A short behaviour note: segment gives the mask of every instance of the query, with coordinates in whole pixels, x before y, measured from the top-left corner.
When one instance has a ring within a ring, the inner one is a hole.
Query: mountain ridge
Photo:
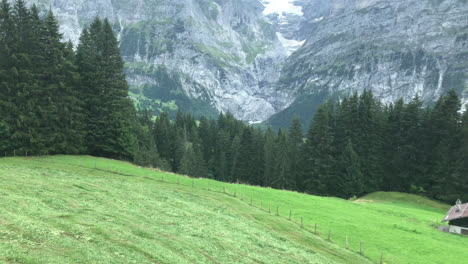
[[[338,99],[356,92],[370,90],[386,104],[401,98],[408,102],[416,95],[420,96],[426,105],[430,105],[450,89],[455,89],[462,99],[464,106],[468,103],[468,36],[467,0],[388,1],[384,0],[300,0],[279,2],[272,7],[268,1],[252,0],[224,0],[156,1],[141,0],[135,1],[113,0],[74,1],[28,0],[29,4],[37,3],[42,10],[51,7],[61,21],[63,36],[77,43],[81,29],[96,16],[109,18],[118,34],[132,98],[138,107],[151,109],[156,114],[167,110],[173,117],[178,109],[200,116],[215,117],[218,112],[231,112],[236,118],[253,123],[265,122],[276,127],[287,127],[294,114],[300,116],[304,125],[308,124],[317,106],[329,99]]]

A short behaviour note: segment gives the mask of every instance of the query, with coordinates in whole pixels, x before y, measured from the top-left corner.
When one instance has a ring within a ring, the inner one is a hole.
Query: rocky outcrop
[[[284,61],[287,56],[287,51],[280,42],[272,25],[266,21],[262,13],[264,7],[258,0],[155,0],[151,1],[137,0],[128,1],[118,0],[69,1],[65,0],[29,0],[46,10],[50,5],[61,21],[61,29],[65,38],[77,43],[81,29],[91,21],[95,16],[106,17],[115,25],[115,31],[118,33],[132,95],[140,103],[157,110],[173,110],[178,107],[186,111],[192,111],[209,116],[213,111],[231,112],[239,119],[247,121],[263,121],[289,104],[293,99],[287,90],[277,92],[275,85]]]
[[[409,100],[418,94],[427,105],[433,103],[442,94],[454,88],[462,97],[466,104],[468,97],[468,2],[464,0],[309,0],[298,0],[297,4],[303,5],[304,18],[300,30],[302,35],[308,36],[304,46],[287,59],[280,81],[282,89],[293,91],[298,95],[317,95],[317,97],[338,97],[366,89],[370,90],[384,102],[391,102],[401,98]]]
[[[391,102],[400,98],[409,100],[418,94],[428,105],[450,89],[455,89],[462,97],[465,105],[468,101],[468,0],[170,0],[74,0],[27,0],[46,10],[50,5],[61,22],[61,28],[65,38],[77,43],[81,29],[96,16],[109,18],[119,36],[132,96],[141,106],[153,108],[154,112],[180,109],[200,115],[214,116],[218,111],[231,112],[238,118],[247,121],[263,121],[275,114],[270,124],[282,126],[295,115],[300,115],[307,123],[316,107],[329,97],[336,98],[368,89],[384,102]]]

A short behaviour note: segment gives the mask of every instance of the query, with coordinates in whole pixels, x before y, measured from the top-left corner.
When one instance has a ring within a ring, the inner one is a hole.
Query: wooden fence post
[[[253,205],[252,196],[250,200],[250,205],[252,206]]]
[[[305,227],[303,225],[303,217],[301,217],[301,228]]]
[[[360,241],[360,255],[363,255],[363,243],[364,242]]]
[[[291,221],[291,218],[292,212],[290,208],[289,215],[289,221]]]
[[[223,193],[226,193],[226,189],[223,185]]]
[[[317,234],[317,224],[315,224],[315,226],[314,233]]]
[[[380,264],[383,264],[383,252],[381,253]]]
[[[348,237],[346,234],[346,249],[349,249],[348,242]]]
[[[276,216],[279,216],[279,206],[277,206],[276,209]]]
[[[331,241],[331,230],[329,230],[328,236],[328,240]]]
[[[268,213],[272,214],[271,213],[271,204],[269,204],[268,211]]]

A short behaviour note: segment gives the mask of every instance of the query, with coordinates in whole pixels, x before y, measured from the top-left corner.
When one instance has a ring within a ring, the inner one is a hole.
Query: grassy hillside
[[[45,262],[50,263],[76,262],[107,263],[119,261],[123,263],[198,262],[230,263],[245,262],[278,263],[367,263],[368,259],[359,257],[360,241],[363,241],[364,256],[377,263],[383,251],[385,263],[461,263],[468,258],[467,238],[438,232],[435,228],[450,206],[416,196],[394,193],[375,193],[353,202],[335,198],[316,197],[298,193],[198,179],[194,180],[176,175],[136,167],[127,163],[89,157],[60,156],[37,158],[0,158],[0,261],[27,263]],[[350,250],[344,250],[346,237],[348,236]],[[299,228],[302,216],[306,230]],[[312,234],[317,223],[319,236]],[[332,243],[326,241],[330,229]],[[280,217],[276,216],[277,205]],[[288,221],[290,210],[292,221]]]
[[[220,192],[220,184],[215,191],[202,190],[198,180],[192,190],[190,179],[182,178],[178,186],[176,176],[138,168],[126,163],[87,157],[62,157],[51,159],[17,158],[0,159],[0,263],[315,263],[319,264],[338,263],[368,263],[366,259],[317,237],[284,218],[276,217],[249,205],[236,198]],[[113,172],[106,172],[108,166]]]

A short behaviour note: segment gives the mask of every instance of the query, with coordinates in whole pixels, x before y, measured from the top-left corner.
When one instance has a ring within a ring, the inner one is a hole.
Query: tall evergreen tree
[[[266,131],[265,135],[264,154],[264,173],[262,183],[263,186],[272,186],[272,183],[274,179],[275,173],[275,161],[276,163],[275,157],[277,152],[276,147],[275,139],[276,137],[274,132],[272,128],[270,126]]]
[[[308,132],[303,154],[305,159],[303,169],[304,167],[304,177],[305,191],[310,193],[321,194],[327,194],[328,181],[333,175],[334,158],[333,155],[333,142],[334,138],[331,131],[330,126],[328,112],[328,106],[325,104],[317,109]]]
[[[135,126],[134,119],[135,114],[132,103],[128,97],[128,87],[123,70],[123,62],[115,35],[107,18],[103,23],[99,18],[95,18],[89,29],[84,29],[81,37],[77,55],[78,69],[81,76],[81,82],[87,111],[87,139],[89,152],[96,155],[118,158],[128,158],[133,159],[138,146],[133,131]]]
[[[293,181],[290,172],[290,159],[288,151],[288,141],[287,134],[280,130],[277,135],[276,144],[274,174],[272,185],[274,188],[281,189],[290,189],[293,185]]]
[[[290,186],[295,189],[297,184],[300,180],[300,169],[299,165],[300,153],[300,149],[303,142],[302,125],[300,119],[296,117],[297,118],[293,118],[292,124],[289,129],[288,140],[288,150],[287,150],[289,157],[290,163],[289,174],[290,172],[289,180]]]
[[[353,196],[359,196],[363,194],[364,190],[364,182],[363,175],[360,169],[361,164],[359,158],[353,148],[351,140],[349,140],[344,151],[339,158],[336,165],[337,181],[331,184],[329,187],[333,194],[343,198],[349,198]]]

